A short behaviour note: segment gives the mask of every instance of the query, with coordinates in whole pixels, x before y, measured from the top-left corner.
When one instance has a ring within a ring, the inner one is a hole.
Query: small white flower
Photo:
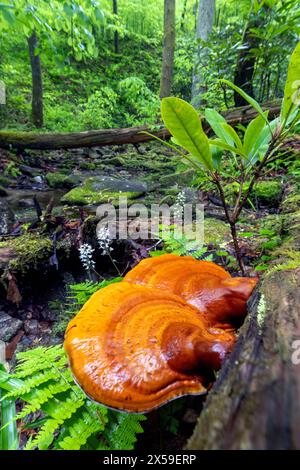
[[[93,254],[94,250],[90,244],[84,243],[86,244],[82,244],[79,248],[79,256],[81,261],[84,268],[88,271],[95,268],[95,262],[93,259]]]
[[[103,227],[97,232],[97,236],[99,247],[102,251],[102,255],[108,255],[114,249],[110,246],[112,242],[112,240],[110,239],[110,235],[109,230],[107,227]]]

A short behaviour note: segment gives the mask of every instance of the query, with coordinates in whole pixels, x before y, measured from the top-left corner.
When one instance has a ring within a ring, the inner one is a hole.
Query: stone
[[[7,197],[8,195],[7,191],[6,190],[6,189],[1,186],[0,187],[0,197]]]
[[[30,336],[31,335],[37,335],[39,332],[39,325],[38,321],[34,319],[29,319],[31,320],[25,320],[24,325],[24,329],[26,334]]]
[[[119,196],[127,197],[130,200],[135,199],[144,194],[147,190],[147,186],[141,182],[133,180],[126,180],[103,176],[99,176],[97,177],[91,177],[85,180],[82,185],[73,189],[61,198],[61,202],[70,205],[82,205],[106,203],[107,202],[117,203]]]
[[[21,320],[12,317],[4,312],[0,311],[0,340],[5,342],[9,342],[16,334],[21,328],[23,324]]]
[[[9,205],[5,200],[1,199],[0,200],[0,235],[5,235],[9,234],[12,230],[13,226],[15,222],[15,217],[13,212]]]

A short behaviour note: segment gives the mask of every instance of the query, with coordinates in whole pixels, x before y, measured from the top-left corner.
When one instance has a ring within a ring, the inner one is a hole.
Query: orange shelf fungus
[[[111,285],[96,292],[67,327],[64,344],[75,380],[90,398],[109,407],[129,412],[145,412],[150,411],[178,397],[189,394],[204,394],[212,376],[212,371],[219,369],[226,355],[232,350],[235,340],[235,334],[225,330],[223,325],[231,325],[231,317],[244,315],[247,300],[257,280],[233,278],[222,268],[210,262],[197,261],[190,257],[180,257],[173,255],[164,255],[160,257],[143,261],[126,275],[124,281]]]
[[[144,412],[155,408],[177,397],[187,394],[198,394],[205,393],[205,375],[208,369],[218,369],[227,352],[231,350],[234,343],[234,336],[227,332],[206,328],[197,310],[185,303],[183,299],[171,293],[123,282],[109,286],[95,293],[78,314],[68,325],[65,340],[65,348],[69,357],[71,369],[77,382],[87,395],[94,400],[110,407],[133,412]]]
[[[198,261],[191,257],[167,254],[157,257],[143,260],[125,276],[125,281],[165,290],[178,295],[201,311],[205,320],[208,325],[224,328],[231,328],[240,324],[246,314],[246,304],[257,282],[257,278],[248,278],[232,277],[221,267],[212,262],[204,261]]]

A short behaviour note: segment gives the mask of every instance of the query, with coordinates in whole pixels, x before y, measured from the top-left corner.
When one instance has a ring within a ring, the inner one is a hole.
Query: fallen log
[[[94,130],[83,132],[59,133],[40,133],[26,132],[0,131],[0,148],[32,149],[45,150],[52,150],[91,147],[95,147],[128,144],[136,144],[152,140],[151,136],[143,134],[143,131],[149,132],[162,139],[168,139],[170,135],[166,128],[161,127],[158,130],[145,126],[140,127],[112,129]],[[247,106],[227,111],[223,114],[229,124],[236,125],[240,123],[245,125],[255,117],[257,113],[251,106]],[[269,109],[269,117],[272,119],[278,115],[280,111],[279,103],[263,105],[263,109]],[[204,123],[204,128],[208,133],[210,130],[208,124]]]
[[[233,352],[224,365],[212,389],[193,433],[186,446],[187,450],[227,450],[258,449],[262,450],[300,449],[300,310],[300,269],[277,271],[267,277],[256,290],[250,301],[248,318],[241,330],[237,344]]]

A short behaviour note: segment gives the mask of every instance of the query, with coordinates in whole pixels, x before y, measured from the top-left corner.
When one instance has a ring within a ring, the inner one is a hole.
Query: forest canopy
[[[61,1],[31,0],[4,0],[0,4],[1,45],[0,75],[6,89],[6,106],[0,106],[1,128],[24,130],[32,130],[36,126],[49,131],[75,131],[101,128],[126,127],[157,122],[159,115],[159,97],[164,21],[162,13],[164,6],[163,0],[150,0],[144,3],[137,0],[69,0]],[[218,82],[218,78],[225,78],[247,86],[260,103],[282,97],[286,69],[290,53],[296,43],[299,32],[299,14],[296,1],[265,1],[261,4],[248,0],[220,0],[208,2],[215,11],[214,18],[210,31],[201,23],[202,13],[198,11],[202,2],[189,0],[177,0],[175,18],[175,47],[171,89],[172,94],[189,101],[195,90],[195,77],[201,68],[202,97],[197,106],[208,104],[222,110],[242,102]],[[36,102],[32,110],[31,99],[32,80],[35,85]],[[246,68],[248,76],[242,76]]]

